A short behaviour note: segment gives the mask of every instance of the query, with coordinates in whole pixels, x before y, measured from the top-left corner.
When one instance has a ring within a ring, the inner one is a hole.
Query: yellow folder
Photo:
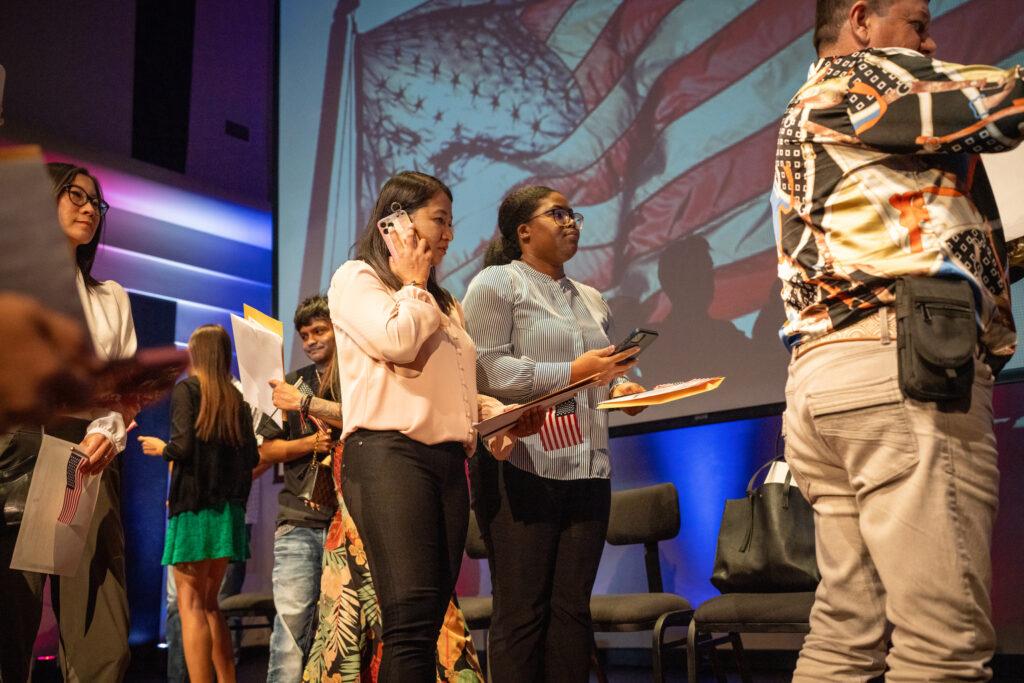
[[[662,385],[650,390],[607,400],[600,403],[595,407],[599,409],[615,409],[656,405],[667,403],[687,397],[714,390],[721,384],[725,377],[718,377],[692,379],[688,381]]]
[[[282,322],[270,316],[247,304],[243,304],[243,310],[244,318],[260,325],[269,331],[283,338],[283,333],[284,327]]]

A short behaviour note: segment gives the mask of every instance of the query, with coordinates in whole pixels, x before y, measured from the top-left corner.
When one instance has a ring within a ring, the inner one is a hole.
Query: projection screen
[[[782,403],[788,356],[777,335],[784,316],[775,277],[776,257],[768,197],[778,119],[812,63],[813,0],[658,0],[430,1],[281,0],[279,13],[277,213],[278,312],[287,321],[300,298],[324,289],[364,226],[379,186],[393,172],[414,168],[438,176],[454,190],[455,238],[440,272],[443,284],[459,298],[482,265],[484,249],[496,231],[496,209],[504,192],[521,183],[541,183],[562,191],[586,218],[578,254],[567,264],[568,275],[602,290],[614,314],[613,344],[638,325],[662,333],[643,358],[637,379],[648,386],[702,376],[724,375],[727,379],[717,391],[647,411],[637,418],[616,417],[613,425],[697,415]],[[1019,15],[990,0],[931,0],[939,57],[950,61],[1010,65],[1024,61],[1024,30],[1006,30],[1006,21],[1020,23]],[[291,367],[305,362],[297,343],[287,352]],[[981,32],[976,41],[963,39],[964,25]],[[1024,294],[1015,286],[1018,314]]]

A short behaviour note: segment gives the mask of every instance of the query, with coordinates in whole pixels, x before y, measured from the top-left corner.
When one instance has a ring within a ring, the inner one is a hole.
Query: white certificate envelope
[[[481,438],[486,439],[510,428],[514,425],[526,410],[538,406],[546,407],[555,405],[571,398],[578,392],[590,387],[596,383],[596,376],[591,376],[578,381],[567,386],[535,399],[487,419],[474,424]]]
[[[1024,163],[1024,144],[1009,152],[983,155],[984,164],[1002,220],[1005,240],[1010,240],[1024,236]]]
[[[74,577],[79,570],[86,541],[95,509],[100,483],[100,476],[82,476],[78,469],[82,458],[75,453],[75,444],[44,434],[30,484],[24,512],[10,565],[11,569]]]
[[[259,324],[232,314],[231,320],[243,396],[249,405],[257,407],[264,413],[272,418],[279,427],[283,425],[281,413],[273,405],[273,390],[269,383],[270,379],[283,380],[283,339]]]

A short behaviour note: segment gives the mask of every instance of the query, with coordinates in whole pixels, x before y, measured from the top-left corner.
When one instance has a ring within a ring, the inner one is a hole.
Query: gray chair
[[[493,599],[490,595],[466,596],[458,595],[457,600],[470,630],[485,630],[490,627],[493,611]],[[475,560],[487,560],[487,551],[475,514],[471,511],[469,517],[469,524],[465,550],[468,557]]]
[[[619,632],[652,631],[652,665],[654,681],[664,681],[664,659],[667,651],[684,649],[686,638],[666,641],[667,628],[686,626],[692,618],[693,608],[684,597],[664,591],[658,548],[658,542],[675,538],[680,528],[680,515],[677,489],[670,482],[652,486],[612,492],[611,511],[606,540],[611,545],[643,545],[648,592],[642,593],[594,595],[590,601],[594,632]]]
[[[272,629],[276,611],[272,593],[241,593],[224,598],[219,603],[220,611],[227,620],[232,630],[239,632],[247,629],[262,628]],[[242,618],[252,618],[261,619],[262,622],[243,623]]]
[[[814,599],[814,592],[792,593],[730,593],[714,597],[703,603],[697,608],[689,625],[687,643],[688,683],[697,683],[697,669],[699,649],[707,648],[719,682],[726,680],[718,670],[715,655],[717,645],[727,642],[731,643],[741,678],[744,683],[751,683],[752,678],[744,660],[741,633],[807,633],[809,629],[809,615]],[[723,633],[728,635],[715,638],[714,633]]]

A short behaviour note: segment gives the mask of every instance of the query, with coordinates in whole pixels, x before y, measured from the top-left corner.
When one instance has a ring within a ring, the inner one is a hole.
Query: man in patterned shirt
[[[1015,351],[1016,335],[1011,315],[1005,244],[994,200],[978,153],[1006,151],[1020,143],[1024,126],[1024,87],[1020,70],[950,64],[934,60],[928,0],[818,0],[815,43],[820,58],[785,112],[779,131],[772,206],[787,319],[781,334],[791,353],[785,420],[787,459],[802,491],[814,507],[821,583],[793,681],[866,680],[888,669],[887,680],[986,680],[996,640],[990,614],[990,536],[997,503],[998,473],[991,404],[993,375]],[[969,411],[903,397],[897,378],[895,283],[903,275],[966,280],[974,294],[979,342]]]

